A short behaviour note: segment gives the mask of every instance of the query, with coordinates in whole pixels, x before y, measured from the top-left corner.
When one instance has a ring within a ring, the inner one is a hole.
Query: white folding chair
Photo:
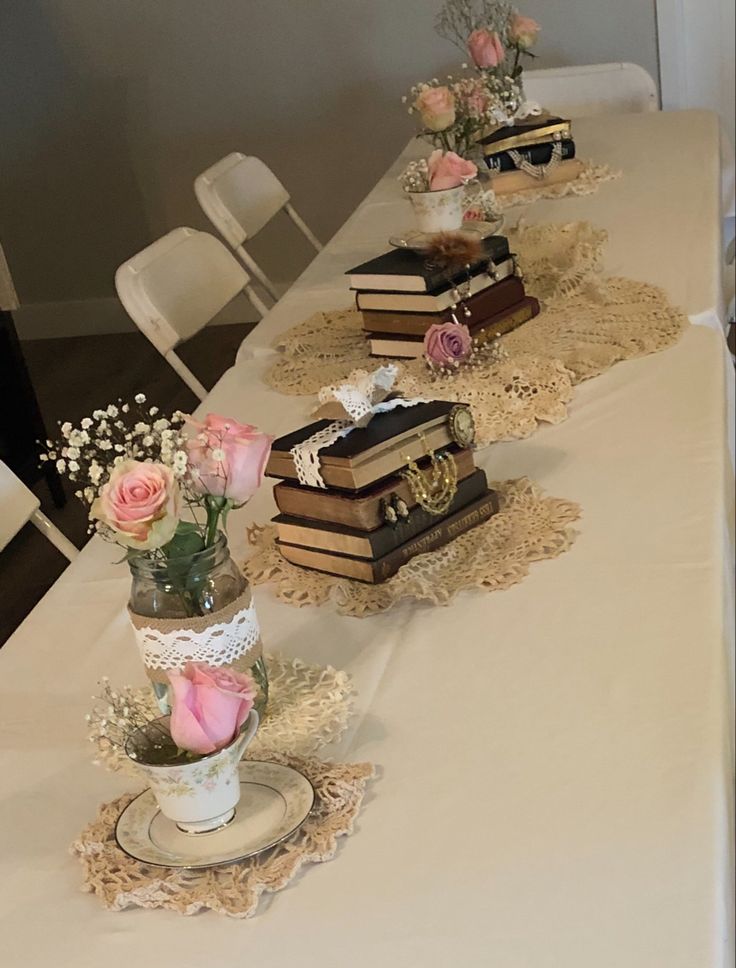
[[[42,534],[71,562],[80,552],[66,537],[40,510],[40,501],[4,463],[0,460],[0,551],[4,548],[17,533],[29,522],[35,525]]]
[[[528,99],[536,101],[552,113],[571,118],[609,113],[638,113],[658,110],[658,97],[655,82],[645,69],[635,64],[627,63],[608,63],[602,64],[525,71],[523,75],[524,90]]]
[[[288,191],[268,167],[258,158],[235,152],[226,156],[197,177],[194,183],[195,193],[204,212],[228,243],[237,253],[251,273],[264,287],[275,301],[279,297],[274,284],[243,246],[246,241],[253,238],[279,211],[284,210],[318,252],[322,250],[322,245],[292,206]]]
[[[136,324],[200,400],[205,398],[207,391],[174,351],[175,347],[201,330],[240,292],[244,291],[260,314],[265,315],[267,308],[250,286],[250,279],[244,269],[222,243],[210,234],[183,227],[175,229],[134,256],[119,267],[115,276],[116,289],[123,306]]]

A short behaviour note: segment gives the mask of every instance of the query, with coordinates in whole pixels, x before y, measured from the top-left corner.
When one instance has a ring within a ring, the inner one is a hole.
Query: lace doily
[[[129,610],[129,615],[143,663],[147,669],[160,670],[182,669],[188,662],[200,662],[213,666],[230,665],[247,654],[254,662],[260,655],[260,629],[250,589],[246,589],[234,602],[210,616],[201,616],[188,619],[156,619],[139,615]]]
[[[315,790],[315,805],[302,826],[286,841],[267,852],[247,861],[199,871],[169,870],[145,865],[125,855],[116,844],[114,830],[121,811],[134,797],[127,794],[101,806],[94,821],[85,828],[71,847],[71,852],[80,859],[83,869],[83,890],[95,894],[107,910],[119,911],[132,907],[169,909],[188,916],[207,909],[236,918],[246,918],[255,915],[262,893],[278,892],[293,880],[305,864],[329,861],[337,854],[338,838],[353,833],[355,819],[359,813],[368,781],[375,775],[372,764],[325,763],[317,760],[273,755],[268,759],[297,768],[308,777]]]
[[[675,344],[689,324],[686,316],[668,303],[665,293],[656,286],[623,278],[608,277],[586,292],[579,291],[556,301],[537,317],[503,337],[503,345],[512,358],[521,357],[544,344],[546,353],[560,361],[570,373],[575,384],[598,375],[618,362],[658,352]]]
[[[290,659],[280,655],[266,655],[265,659],[269,678],[269,698],[265,715],[254,738],[246,751],[246,758],[260,759],[271,758],[272,753],[293,754],[303,756],[312,755],[325,746],[340,739],[347,727],[353,711],[354,687],[349,674],[329,666],[308,665],[298,659]],[[98,701],[91,711],[87,722],[89,739],[96,751],[95,761],[113,771],[139,777],[135,766],[118,746],[112,744],[108,736],[109,709]],[[137,687],[126,686],[118,689],[117,693],[130,708],[137,708],[153,718],[161,715],[151,686]]]
[[[496,205],[501,211],[520,205],[527,205],[542,199],[554,199],[564,197],[569,195],[582,196],[596,193],[603,183],[621,177],[621,171],[613,170],[606,164],[596,164],[589,160],[584,160],[582,169],[577,178],[567,182],[527,189],[519,192],[496,196]]]
[[[540,422],[558,423],[565,419],[574,384],[601,372],[616,362],[663,349],[676,343],[688,322],[685,316],[670,305],[663,291],[645,283],[602,275],[606,233],[582,221],[564,224],[522,225],[508,235],[524,272],[527,291],[538,296],[544,307],[540,315],[499,340],[509,359],[493,360],[445,379],[431,374],[422,360],[399,364],[398,390],[410,397],[440,398],[470,403],[475,417],[479,447],[497,440],[528,437]],[[283,335],[275,345],[283,351],[266,375],[267,382],[281,393],[301,395],[316,394],[323,385],[342,381],[351,369],[375,367],[357,310],[348,309],[315,314]]]
[[[334,604],[340,613],[360,617],[386,610],[405,599],[427,601],[437,605],[447,605],[464,589],[476,588],[490,591],[507,588],[523,579],[534,561],[557,557],[572,546],[576,533],[570,526],[581,514],[579,505],[561,499],[546,497],[538,486],[527,479],[490,484],[499,492],[500,510],[495,516],[436,551],[413,558],[393,577],[380,585],[370,585],[301,568],[285,561],[275,543],[276,529],[272,526],[250,528],[247,535],[255,553],[244,563],[244,571],[252,583],[274,582],[278,599],[296,606]]]
[[[481,446],[503,438],[523,438],[533,433],[539,422],[559,423],[567,417],[567,404],[573,395],[571,376],[559,361],[526,354],[513,359],[492,360],[452,377],[438,377],[430,374],[422,359],[400,365],[397,387],[407,398],[442,399],[471,404],[475,420],[477,442]],[[280,392],[298,394],[316,393],[324,383],[339,379],[339,374],[357,363],[367,367],[375,364],[362,331],[360,313],[351,310],[315,314],[289,334],[289,345],[311,346],[282,356],[266,375],[267,382]],[[328,357],[318,349],[322,333],[327,331],[329,341],[340,341],[345,355],[342,359]]]

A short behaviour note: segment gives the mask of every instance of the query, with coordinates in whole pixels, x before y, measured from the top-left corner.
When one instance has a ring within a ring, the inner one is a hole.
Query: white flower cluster
[[[428,166],[426,158],[418,161],[411,162],[398,179],[402,186],[404,191],[410,193],[425,192],[430,191]]]
[[[68,421],[60,425],[61,441],[46,440],[47,451],[41,454],[41,461],[53,461],[58,471],[80,486],[74,494],[88,505],[92,504],[116,465],[127,459],[162,463],[171,468],[177,477],[183,477],[187,469],[187,455],[183,430],[185,415],[178,411],[168,418],[159,415],[159,407],[146,405],[146,396],[139,392],[131,404],[120,401],[93,412],[92,416],[83,418],[77,428]]]
[[[106,676],[100,682],[101,694],[93,696],[94,704],[90,713],[86,714],[89,741],[97,746],[98,754],[97,765],[102,761],[112,769],[119,769],[124,759],[120,757],[119,751],[123,750],[128,738],[136,729],[148,725],[159,716],[152,690],[143,698],[141,690],[128,686],[114,690]]]

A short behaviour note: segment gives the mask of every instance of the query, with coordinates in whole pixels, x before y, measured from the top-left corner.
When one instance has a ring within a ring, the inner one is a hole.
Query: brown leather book
[[[482,343],[511,331],[537,315],[540,310],[539,301],[534,297],[526,296],[512,308],[497,314],[476,327],[470,329],[475,341]],[[383,357],[420,358],[424,352],[423,337],[389,335],[370,335],[371,355]]]
[[[385,507],[394,497],[405,504],[410,512],[416,507],[408,482],[400,477],[394,476],[368,489],[355,494],[307,487],[282,481],[275,485],[273,492],[277,506],[282,514],[324,522],[368,532],[375,530],[386,523],[384,512]],[[475,468],[472,450],[449,448],[456,465],[458,482],[473,474]],[[429,465],[429,458],[417,462],[421,470]]]
[[[396,473],[411,460],[419,460],[430,452],[446,448],[453,442],[467,447],[471,441],[458,440],[457,414],[468,407],[447,401],[432,401],[408,407],[398,407],[375,416],[366,427],[357,429],[319,451],[320,474],[326,486],[349,491],[358,491]],[[330,424],[330,420],[320,420],[274,441],[265,472],[269,476],[287,479],[298,479],[292,448]]]
[[[573,180],[579,176],[584,167],[581,161],[574,159],[560,162],[551,172],[540,179],[519,170],[495,173],[490,178],[491,189],[499,196],[532,189],[538,189],[568,182]]]
[[[498,511],[498,499],[495,492],[490,491],[482,497],[376,560],[364,559],[337,553],[288,544],[278,540],[279,549],[284,558],[296,565],[339,576],[351,578],[367,583],[376,584],[386,580],[396,573],[402,565],[417,555],[436,550],[472,528],[486,521]]]
[[[367,532],[327,522],[316,522],[303,518],[280,514],[273,519],[279,540],[288,544],[373,560],[382,557],[444,519],[456,513],[488,492],[487,480],[484,472],[478,469],[469,477],[459,483],[449,506],[442,515],[434,515],[420,507],[415,507],[406,520],[399,520],[393,525],[385,524],[377,529]]]
[[[507,309],[524,298],[525,293],[521,279],[515,276],[511,276],[463,301],[463,306],[469,310],[471,315],[466,317],[462,309],[455,311],[456,319],[471,327]],[[381,334],[413,335],[423,337],[429,327],[434,324],[452,321],[452,310],[446,310],[440,313],[400,313],[385,311],[362,311],[363,329],[374,335]]]

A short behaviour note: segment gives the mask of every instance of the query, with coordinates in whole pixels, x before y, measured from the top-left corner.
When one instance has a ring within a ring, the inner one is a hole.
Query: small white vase
[[[163,717],[134,732],[126,744],[126,753],[149,783],[163,814],[175,823],[182,832],[192,834],[208,833],[227,825],[233,818],[241,793],[238,766],[244,752],[256,733],[259,721],[258,713],[252,709],[241,730],[229,745],[216,752],[189,763],[170,765],[144,762],[146,746],[150,747],[152,731],[158,728],[168,732],[169,717]]]
[[[432,233],[443,231],[453,231],[462,227],[465,208],[466,189],[462,185],[457,187],[443,190],[424,192],[414,192],[408,193],[414,212],[416,226],[421,232]]]

